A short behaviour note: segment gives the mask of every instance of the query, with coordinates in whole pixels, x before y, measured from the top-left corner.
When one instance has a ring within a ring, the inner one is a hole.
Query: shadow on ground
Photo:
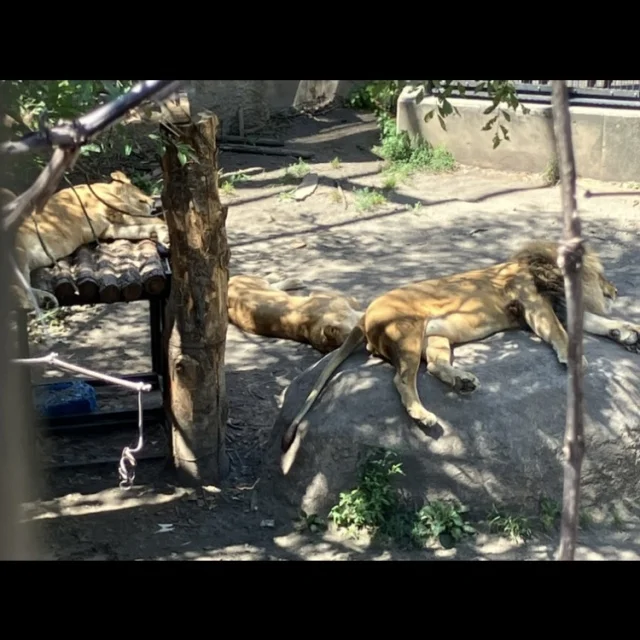
[[[266,174],[237,185],[237,197],[231,199],[227,227],[231,253],[231,272],[264,275],[275,272],[302,278],[312,288],[332,288],[351,294],[365,304],[384,291],[404,283],[490,264],[504,258],[525,239],[561,237],[559,190],[522,176],[505,177],[464,169],[445,176],[423,176],[390,194],[387,203],[372,211],[360,211],[353,205],[353,189],[380,184],[378,159],[368,150],[379,140],[373,118],[338,109],[327,116],[296,118],[283,137],[290,146],[315,152],[312,169],[320,173],[320,184],[315,195],[302,203],[284,201],[265,191],[294,159],[220,153],[220,165],[227,171],[262,165]],[[279,395],[296,376],[320,359],[309,346],[243,334],[230,326],[226,354],[229,418],[227,441],[232,463],[230,486],[210,499],[205,496],[180,497],[175,489],[164,486],[159,465],[141,464],[137,475],[149,497],[125,510],[121,501],[136,501],[129,497],[73,495],[67,500],[91,501],[79,511],[42,521],[57,557],[183,558],[193,554],[215,558],[289,559],[334,557],[338,558],[407,557],[400,551],[366,551],[347,541],[322,540],[294,533],[291,521],[276,522],[274,529],[261,525],[264,515],[251,509],[248,489],[256,481],[256,471],[277,410]],[[149,370],[146,305],[98,308],[81,315],[61,342],[59,352],[70,360],[108,372],[132,372]],[[580,201],[585,234],[595,242],[610,278],[617,283],[621,297],[616,309],[624,316],[640,318],[634,297],[640,276],[637,245],[638,227],[632,208],[599,198]],[[98,492],[117,485],[116,469],[55,473],[46,495],[64,502],[64,494]],[[329,191],[337,178],[350,199],[348,210],[331,201]],[[492,554],[475,545],[470,557],[510,558],[511,547]],[[155,494],[167,496],[167,504],[145,505]],[[174,532],[159,533],[158,524],[174,524]],[[424,551],[416,556],[430,559],[440,557],[435,551]],[[334,170],[328,163],[339,156],[344,168]],[[94,512],[103,501],[116,510]],[[488,347],[480,347],[476,358],[489,357]],[[542,357],[520,351],[511,358]],[[134,438],[135,433],[122,435],[122,447]]]

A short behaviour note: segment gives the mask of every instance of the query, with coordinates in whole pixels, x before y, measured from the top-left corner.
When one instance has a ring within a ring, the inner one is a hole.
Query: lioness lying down
[[[456,368],[452,363],[452,346],[482,339],[500,331],[528,327],[554,349],[560,363],[567,364],[568,336],[554,309],[561,311],[565,302],[563,274],[557,264],[557,244],[553,242],[530,242],[505,262],[485,268],[407,285],[384,294],[370,303],[359,323],[331,358],[307,397],[305,403],[283,435],[281,446],[285,453],[294,442],[299,424],[337,368],[364,341],[370,352],[389,361],[396,368],[394,382],[409,416],[426,427],[435,426],[437,417],[424,407],[417,393],[417,375],[422,358],[427,362],[427,371],[459,392],[473,392],[480,383],[472,373]],[[603,267],[596,253],[587,248],[583,263],[584,329],[587,333],[610,338],[632,351],[639,351],[640,326],[606,316],[607,300],[617,298],[617,288],[604,277]]]
[[[154,237],[161,243],[168,246],[169,240],[168,229],[164,218],[151,215],[155,200],[135,186],[124,173],[117,171],[111,174],[113,181],[109,183],[84,184],[58,191],[49,199],[41,213],[27,216],[18,229],[15,241],[15,254],[18,267],[29,284],[31,270],[54,265],[51,257],[57,260],[67,257],[84,244],[92,243],[96,238],[100,240],[140,240]],[[14,288],[20,304],[26,308],[31,306],[22,287]],[[54,297],[44,291],[33,289],[40,305],[43,298],[57,304]],[[3,188],[2,198],[5,202],[16,196]]]
[[[339,347],[350,333],[362,316],[362,308],[356,300],[350,297],[326,293],[314,293],[308,296],[297,296],[286,293],[287,290],[298,289],[305,285],[299,280],[292,278],[270,284],[267,280],[252,276],[237,275],[228,279],[228,313],[230,322],[244,331],[263,336],[282,338],[309,344],[322,353],[327,353]]]

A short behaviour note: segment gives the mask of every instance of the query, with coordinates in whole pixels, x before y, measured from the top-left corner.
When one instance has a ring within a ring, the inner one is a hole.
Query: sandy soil
[[[364,302],[398,283],[499,260],[523,238],[557,236],[561,233],[559,187],[546,187],[541,177],[464,167],[445,175],[417,175],[388,194],[388,202],[371,210],[359,210],[355,190],[383,184],[380,161],[369,151],[377,141],[377,129],[370,116],[337,109],[322,116],[299,116],[269,135],[278,135],[293,147],[315,152],[311,167],[321,177],[317,191],[303,203],[281,195],[293,188],[280,180],[290,158],[220,153],[220,163],[225,171],[260,166],[264,171],[236,184],[234,193],[223,195],[230,205],[227,227],[232,254],[231,273],[297,275],[312,288],[331,288],[348,292]],[[267,522],[251,507],[248,490],[255,481],[257,465],[278,405],[278,396],[289,382],[319,357],[309,346],[246,335],[230,326],[226,354],[230,421],[228,435],[233,470],[228,487],[188,491],[167,485],[161,462],[140,462],[137,473],[138,485],[128,492],[119,491],[116,465],[46,473],[40,500],[27,505],[27,518],[38,529],[46,557],[61,559],[308,559],[312,560],[397,559],[551,559],[558,535],[517,544],[482,531],[474,540],[449,551],[435,546],[414,552],[372,546],[333,532],[322,534],[299,533],[292,522]],[[69,315],[54,336],[53,349],[68,359],[112,374],[150,371],[148,313],[146,302],[82,308]],[[639,193],[626,186],[580,181],[579,200],[587,237],[594,239],[621,294],[621,310],[640,280],[640,263],[621,260],[637,241]],[[640,559],[640,524],[633,522],[594,524],[581,533],[579,559]],[[116,455],[136,434],[119,432],[92,438],[39,438],[45,463]],[[160,452],[165,444],[161,431],[149,435],[150,446]],[[585,188],[595,193],[614,192],[608,197],[583,198]],[[34,371],[33,379],[61,375],[55,372]],[[347,208],[335,189],[337,180],[345,193]],[[43,345],[32,344],[32,354],[43,353]]]

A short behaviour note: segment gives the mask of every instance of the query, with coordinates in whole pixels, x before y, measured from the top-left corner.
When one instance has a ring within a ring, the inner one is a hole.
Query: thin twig
[[[552,110],[562,189],[562,202],[564,213],[563,241],[559,244],[558,263],[563,271],[567,311],[568,345],[568,372],[566,425],[564,447],[565,462],[564,473],[563,508],[558,560],[574,560],[577,534],[581,466],[585,448],[584,437],[583,342],[583,310],[582,260],[584,252],[583,240],[581,236],[581,223],[576,204],[576,176],[566,80],[552,81]]]
[[[36,365],[45,364],[76,373],[112,384],[133,390],[138,392],[143,391],[148,392],[153,388],[149,383],[133,382],[104,374],[60,360],[57,353],[53,352],[45,356],[34,358],[13,359],[12,362],[17,364]]]

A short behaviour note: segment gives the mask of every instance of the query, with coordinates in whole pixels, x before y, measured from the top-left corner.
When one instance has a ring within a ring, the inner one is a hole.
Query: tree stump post
[[[225,438],[228,408],[226,392],[224,361],[228,322],[227,295],[229,253],[226,232],[227,207],[221,205],[218,191],[216,133],[219,121],[214,114],[204,114],[196,123],[174,115],[171,126],[160,124],[167,149],[162,159],[164,183],[162,201],[169,230],[172,270],[172,285],[167,307],[165,338],[168,361],[170,408],[168,412],[172,425],[173,460],[179,481],[185,484],[218,484],[228,472],[228,460],[225,448]],[[184,156],[180,151],[186,143],[193,149],[193,156],[183,164]]]

